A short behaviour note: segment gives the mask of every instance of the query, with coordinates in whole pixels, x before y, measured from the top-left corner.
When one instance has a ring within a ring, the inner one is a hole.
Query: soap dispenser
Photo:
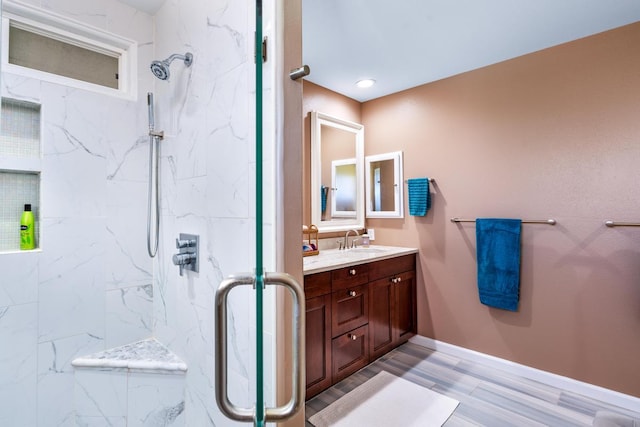
[[[24,204],[24,211],[21,216],[20,225],[20,250],[30,250],[35,248],[35,239],[34,218],[31,206],[31,204]]]

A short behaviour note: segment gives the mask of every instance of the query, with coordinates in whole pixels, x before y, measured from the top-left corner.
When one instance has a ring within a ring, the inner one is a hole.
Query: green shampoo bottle
[[[20,250],[30,250],[35,248],[35,237],[34,218],[33,213],[31,208],[31,204],[24,204],[24,211],[21,216],[20,227]]]

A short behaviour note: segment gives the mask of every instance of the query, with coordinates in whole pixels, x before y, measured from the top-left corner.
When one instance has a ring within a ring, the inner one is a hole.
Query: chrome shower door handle
[[[271,422],[284,421],[297,413],[301,408],[304,402],[305,386],[305,376],[304,363],[300,362],[305,360],[305,308],[304,289],[293,277],[285,273],[267,273],[264,277],[264,285],[280,285],[288,288],[293,298],[293,353],[292,396],[288,403],[282,406],[273,408],[265,408],[265,422]],[[255,276],[247,274],[246,275],[230,276],[222,281],[216,293],[215,309],[216,323],[215,344],[216,402],[221,411],[229,418],[236,421],[249,422],[253,421],[255,417],[255,407],[249,408],[238,407],[229,401],[227,390],[227,339],[226,335],[227,327],[227,298],[230,291],[237,286],[248,285],[254,286],[256,280]]]

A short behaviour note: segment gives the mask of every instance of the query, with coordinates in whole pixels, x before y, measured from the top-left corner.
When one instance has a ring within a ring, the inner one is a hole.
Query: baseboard
[[[482,353],[422,336],[417,335],[410,339],[412,343],[437,351],[459,357],[526,378],[601,401],[616,406],[636,412],[640,406],[640,398],[629,395],[584,382],[520,364],[504,359]]]

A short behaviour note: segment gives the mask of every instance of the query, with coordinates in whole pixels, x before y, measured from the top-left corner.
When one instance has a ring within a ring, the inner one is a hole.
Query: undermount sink
[[[388,251],[386,249],[378,248],[354,248],[349,250],[348,251],[348,252],[365,253],[383,253]]]

